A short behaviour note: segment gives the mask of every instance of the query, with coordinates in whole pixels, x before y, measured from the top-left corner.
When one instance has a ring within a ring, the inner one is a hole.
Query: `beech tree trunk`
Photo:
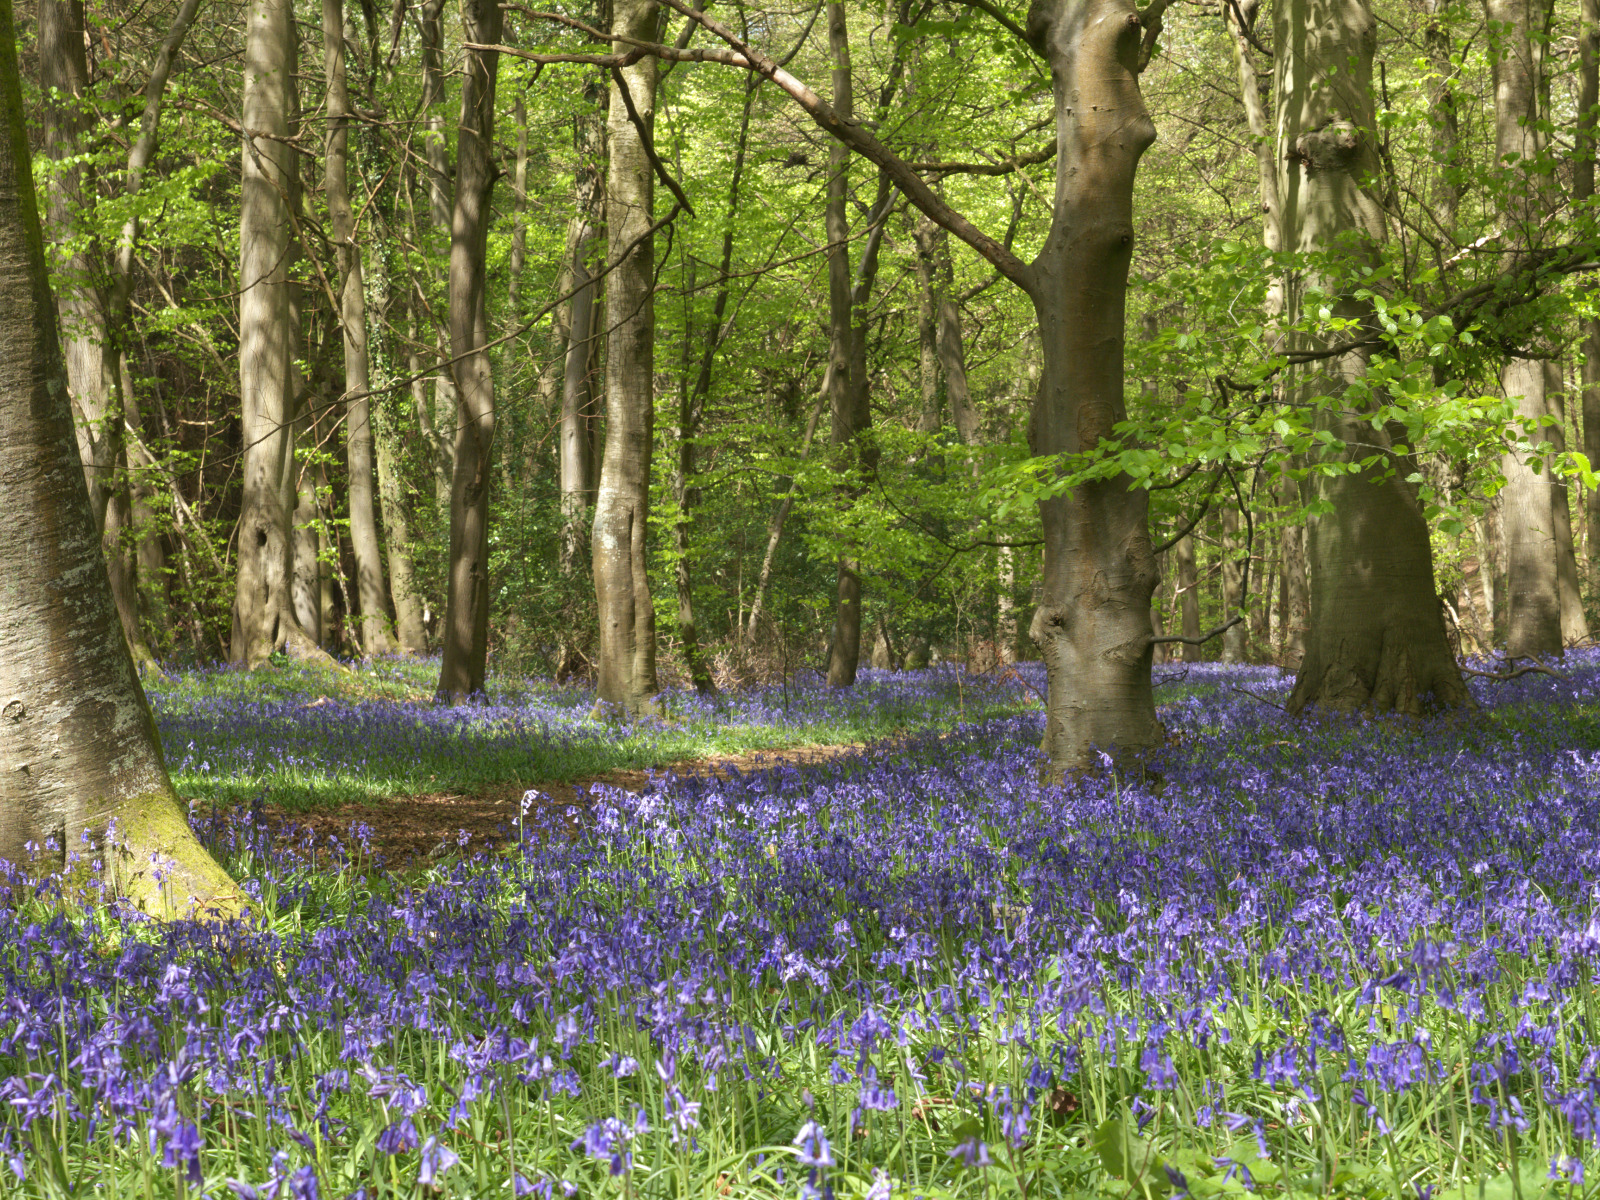
[[[1043,369],[1029,431],[1034,455],[1073,454],[1098,444],[1124,416],[1125,290],[1133,243],[1132,194],[1138,160],[1156,136],[1137,84],[1140,26],[1132,0],[1057,0],[1032,6],[1026,31],[1052,68],[1058,149],[1054,211],[1048,238],[1033,266],[1032,298],[1041,334]],[[1055,773],[1092,764],[1097,749],[1139,752],[1164,742],[1151,688],[1152,638],[1149,603],[1159,577],[1148,529],[1148,495],[1120,477],[1086,484],[1040,505],[1045,549],[1041,600],[1029,630],[1045,661],[1050,686],[1043,748]]]
[[[488,548],[489,491],[495,423],[495,386],[487,350],[486,249],[496,168],[493,137],[499,54],[494,50],[466,50],[457,151],[457,181],[449,264],[450,339],[457,407],[454,445],[446,612],[441,637],[443,655],[437,693],[456,704],[483,693],[486,672],[489,605]],[[499,44],[504,14],[496,0],[462,0],[462,17],[467,40],[482,45]]]
[[[654,385],[653,376],[654,308],[653,177],[641,135],[614,80],[607,113],[609,169],[606,185],[606,223],[610,272],[606,286],[606,433],[591,543],[599,630],[597,698],[622,707],[630,716],[654,709],[657,692],[655,621],[648,580],[649,483],[653,448]],[[655,58],[645,58],[620,71],[634,110],[647,131],[653,120],[658,69]],[[655,36],[659,6],[652,0],[615,0],[612,23],[613,33],[644,40]],[[627,44],[615,42],[614,51],[624,53]]]
[[[1507,179],[1507,223],[1514,228],[1538,227],[1550,190],[1535,172],[1517,166],[1542,156],[1546,142],[1539,127],[1549,0],[1483,0],[1487,18],[1496,24],[1493,46],[1497,159],[1513,177]],[[1559,654],[1564,648],[1555,505],[1548,465],[1537,474],[1526,457],[1509,450],[1502,455],[1502,520],[1508,560],[1507,652],[1515,656]],[[1539,421],[1551,414],[1543,361],[1512,357],[1502,367],[1501,382],[1505,394],[1515,400],[1518,416]]]
[[[238,537],[238,569],[229,657],[235,662],[257,667],[280,649],[297,656],[320,657],[320,649],[301,627],[293,606],[293,523],[297,486],[294,445],[297,402],[293,367],[296,339],[286,265],[290,255],[290,214],[286,199],[297,189],[295,154],[281,139],[289,136],[298,56],[292,8],[287,0],[252,0],[248,7],[242,111],[243,127],[240,244],[240,380],[242,421],[242,507]]]
[[[1191,534],[1181,539],[1171,548],[1177,567],[1181,636],[1191,639],[1199,639],[1201,632],[1199,584],[1195,537]],[[1193,642],[1181,643],[1181,659],[1185,662],[1200,662],[1203,656],[1203,647]]]
[[[1221,567],[1222,617],[1224,622],[1246,612],[1245,575],[1243,525],[1240,513],[1230,504],[1225,503],[1220,511],[1221,543]],[[1245,662],[1248,637],[1247,622],[1241,621],[1223,633],[1221,662],[1236,664]]]
[[[597,393],[595,372],[596,318],[600,290],[589,267],[601,237],[598,223],[602,215],[604,135],[598,112],[581,114],[575,122],[575,147],[579,156],[575,184],[575,215],[567,228],[567,290],[574,293],[563,320],[558,309],[555,342],[564,343],[559,442],[559,483],[561,503],[560,571],[575,596],[578,576],[593,573],[589,559],[590,509],[596,490]],[[583,648],[588,645],[589,614],[574,612],[558,643],[556,677],[564,681],[582,670]]]
[[[1600,0],[1581,0],[1579,43],[1579,70],[1577,140],[1574,168],[1573,199],[1580,203],[1594,197],[1600,97]],[[1582,341],[1582,394],[1581,405],[1583,450],[1592,464],[1600,463],[1600,318],[1586,318],[1581,321]],[[1586,494],[1586,541],[1591,579],[1600,579],[1600,489],[1589,489]]]
[[[453,189],[444,108],[446,93],[443,59],[443,0],[423,0],[418,11],[422,48],[424,147],[430,220],[435,229],[453,238]],[[433,407],[422,427],[426,435],[432,429],[431,441],[435,458],[436,498],[440,512],[448,523],[451,502],[458,403],[453,368],[442,368],[433,380]],[[425,308],[418,322],[418,335],[434,326]],[[443,337],[436,339],[440,361],[449,360]]]
[[[1280,559],[1282,575],[1282,604],[1281,609],[1280,664],[1297,670],[1304,656],[1310,621],[1310,597],[1306,553],[1307,527],[1303,521],[1292,521],[1285,524],[1280,540]],[[1282,485],[1282,500],[1286,508],[1297,509],[1300,505],[1299,485],[1286,473]]]
[[[1449,646],[1439,597],[1435,591],[1429,532],[1414,491],[1400,477],[1370,470],[1317,476],[1317,492],[1332,510],[1310,523],[1307,552],[1311,567],[1311,626],[1288,709],[1295,713],[1314,703],[1338,710],[1417,712],[1472,704]],[[1366,0],[1282,0],[1275,13],[1278,148],[1284,238],[1287,246],[1303,253],[1338,251],[1342,246],[1365,258],[1385,234],[1382,210],[1366,184],[1380,176],[1370,75],[1377,28]],[[1298,379],[1303,396],[1339,395],[1361,380],[1367,366],[1364,352],[1323,361]],[[1387,438],[1362,412],[1325,407],[1318,421],[1340,441],[1363,447],[1344,453],[1364,457],[1371,442]],[[1335,315],[1359,321],[1373,320],[1369,302],[1346,295],[1334,304]],[[1291,312],[1297,309],[1305,279],[1298,279],[1289,296]]]
[[[857,355],[852,317],[848,204],[850,150],[837,142],[830,149],[825,216],[829,289],[830,335],[828,381],[835,469],[845,476],[852,471],[858,438],[871,419],[865,410],[865,383],[856,378]],[[843,553],[837,564],[835,618],[831,635],[826,679],[831,687],[852,686],[859,666],[861,635],[861,581],[856,558]],[[826,7],[832,60],[832,107],[841,120],[853,120],[853,91],[850,55],[844,5],[838,0],[830,0]],[[841,487],[841,504],[852,503],[857,490],[847,483]]]
[[[10,0],[0,0],[0,500],[8,519],[0,525],[0,562],[6,566],[0,592],[0,696],[0,858],[27,862],[27,843],[53,844],[58,863],[68,855],[102,863],[111,888],[153,915],[185,915],[195,904],[226,915],[241,911],[241,897],[234,883],[194,838],[165,769],[151,717],[112,600],[78,449],[28,156]]]
[[[364,271],[354,211],[351,204],[348,171],[351,113],[345,57],[343,0],[321,0],[327,92],[324,185],[330,228],[338,257],[343,350],[350,535],[354,553],[363,655],[390,654],[395,650],[388,617],[388,603],[375,509],[370,367]]]

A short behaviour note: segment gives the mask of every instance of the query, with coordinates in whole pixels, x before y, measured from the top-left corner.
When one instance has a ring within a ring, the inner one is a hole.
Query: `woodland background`
[[[859,166],[845,178],[843,209],[870,410],[870,453],[843,455],[828,428],[828,193],[839,163],[821,132],[770,83],[714,63],[663,63],[652,128],[660,165],[682,194],[657,188],[648,574],[666,679],[732,682],[823,665],[834,620],[838,561],[860,564],[864,659],[888,667],[953,657],[983,668],[1036,655],[1027,633],[1040,565],[1025,426],[1039,359],[1032,309],[995,271]],[[20,5],[19,49],[69,360],[83,452],[129,639],[146,664],[234,658],[245,443],[239,376],[244,7],[224,1]],[[438,0],[295,7],[287,146],[296,165],[285,264],[294,292],[294,605],[308,638],[339,657],[434,648],[445,601],[455,423],[446,284],[465,34]],[[1600,436],[1584,387],[1591,276],[1573,259],[1464,317],[1443,341],[1406,321],[1505,274],[1507,194],[1540,180],[1538,213],[1515,233],[1527,251],[1582,242],[1588,229],[1582,12],[1563,0],[1536,13],[1541,148],[1512,179],[1496,156],[1494,86],[1501,27],[1474,3],[1378,2],[1375,84],[1386,231],[1380,291],[1412,341],[1396,344],[1386,381],[1411,430],[1414,474],[1434,530],[1434,567],[1452,638],[1467,653],[1503,640],[1508,566],[1500,520],[1501,451],[1517,430],[1499,377],[1510,345],[1546,364],[1553,416],[1520,432],[1546,441],[1571,521],[1563,532],[1564,639],[1583,641],[1596,616],[1599,509],[1577,452]],[[1303,531],[1311,495],[1295,448],[1311,428],[1259,402],[1282,363],[1264,307],[1278,267],[1262,240],[1261,151],[1270,156],[1270,21],[1232,1],[1172,4],[1140,85],[1159,134],[1137,173],[1128,331],[1127,437],[1103,455],[1152,491],[1152,536],[1165,550],[1153,618],[1163,631],[1193,636],[1244,613],[1225,637],[1157,653],[1295,664],[1309,616]],[[501,669],[587,676],[593,666],[596,621],[588,535],[600,459],[607,280],[581,288],[605,257],[598,202],[606,160],[607,71],[587,63],[536,63],[500,55],[484,277],[496,426],[489,486],[489,648]],[[824,91],[833,9],[845,26],[857,112],[962,210],[1030,258],[1049,227],[1053,130],[1048,73],[978,5],[902,0],[884,5],[729,7],[719,15]],[[339,317],[349,244],[360,247],[371,416],[353,411]],[[501,43],[547,53],[584,45],[572,22],[607,28],[606,10],[564,12],[567,24],[509,5]],[[153,73],[187,17],[143,164]],[[348,98],[330,109],[330,47],[341,46]],[[689,22],[661,8],[659,38],[689,44]],[[347,155],[348,206],[330,188],[330,155]],[[112,382],[85,399],[76,380],[102,370]],[[361,537],[375,537],[378,569],[363,571]],[[67,61],[81,40],[83,78]]]

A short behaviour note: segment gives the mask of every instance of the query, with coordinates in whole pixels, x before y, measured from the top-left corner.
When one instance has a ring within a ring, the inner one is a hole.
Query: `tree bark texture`
[[[1573,201],[1581,203],[1594,199],[1597,134],[1600,124],[1600,0],[1581,0],[1579,40],[1579,69],[1577,143],[1574,165]],[[1584,318],[1581,323],[1582,339],[1581,395],[1582,447],[1591,464],[1600,463],[1600,318]],[[1600,578],[1600,489],[1588,489],[1586,496],[1587,555],[1591,578]]]
[[[654,242],[651,233],[654,180],[643,142],[614,80],[607,113],[609,169],[606,185],[606,223],[610,272],[606,284],[605,325],[608,337],[605,386],[606,432],[591,542],[599,632],[597,693],[599,700],[620,706],[630,715],[653,709],[657,692],[655,621],[648,580],[649,487],[653,445]],[[658,67],[651,57],[621,69],[621,79],[644,128],[652,128]],[[613,8],[613,33],[642,40],[655,37],[659,6],[652,0],[617,0]],[[627,45],[618,41],[613,47],[620,54]]]
[[[1537,173],[1518,166],[1539,158],[1545,150],[1545,138],[1539,127],[1550,0],[1484,0],[1485,15],[1495,26],[1490,45],[1494,71],[1496,158],[1514,178],[1507,179],[1506,223],[1524,245],[1543,218],[1550,190]],[[1509,449],[1502,457],[1502,518],[1508,561],[1507,652],[1515,656],[1559,654],[1564,647],[1555,504],[1548,462],[1536,473],[1530,458]],[[1542,360],[1511,357],[1501,370],[1502,389],[1515,401],[1518,416],[1537,421],[1552,415]],[[1542,440],[1549,431],[1541,430],[1534,440]]]
[[[580,574],[592,575],[589,540],[597,481],[596,445],[598,429],[596,363],[597,313],[601,296],[590,263],[602,239],[604,132],[599,111],[579,115],[574,128],[578,163],[575,182],[575,214],[568,227],[566,292],[573,292],[571,303],[557,313],[554,341],[563,348],[558,468],[561,503],[561,533],[558,569],[575,597]],[[585,604],[581,617],[575,610],[558,644],[556,676],[565,681],[582,670],[583,649],[589,642],[590,615]]]
[[[423,0],[418,11],[422,45],[424,146],[430,218],[433,228],[452,237],[453,207],[452,171],[444,110],[446,91],[443,57],[443,0]],[[431,440],[435,456],[436,497],[441,514],[448,523],[453,476],[458,400],[452,368],[442,368],[433,380],[433,409],[423,427],[434,431]],[[441,362],[453,356],[445,352],[445,339],[439,338],[437,346]],[[423,329],[431,327],[430,314],[424,312],[418,326]]]
[[[154,915],[183,915],[194,902],[222,912],[240,911],[239,890],[195,839],[166,773],[151,717],[112,601],[75,435],[66,373],[48,281],[19,86],[10,0],[0,0],[0,501],[9,519],[0,524],[0,680],[0,857],[25,863],[28,843],[55,842],[58,852],[99,862],[111,887]]]
[[[1133,243],[1132,194],[1138,159],[1156,136],[1137,84],[1140,25],[1132,0],[1039,0],[1029,11],[1027,33],[1052,68],[1057,136],[1057,174],[1051,229],[1033,268],[1031,295],[1040,329],[1043,369],[1028,431],[1034,455],[1074,454],[1109,437],[1124,415],[1126,284]],[[1045,552],[1041,597],[1029,630],[1045,660],[1050,691],[1042,748],[1056,773],[1093,764],[1097,749],[1136,752],[1162,744],[1165,733],[1156,717],[1150,678],[1152,655],[1150,601],[1159,577],[1148,529],[1148,495],[1119,477],[1090,483],[1040,505]]]
[[[1310,602],[1309,579],[1306,558],[1307,526],[1303,520],[1287,521],[1280,536],[1279,556],[1281,571],[1280,664],[1297,670],[1304,656],[1310,623]],[[1300,507],[1300,487],[1287,473],[1283,478],[1281,495],[1284,507],[1292,511]]]
[[[850,472],[857,435],[863,424],[856,409],[857,389],[852,370],[856,360],[851,307],[851,276],[847,206],[851,152],[837,141],[830,148],[825,225],[829,289],[829,360],[827,376],[835,468],[842,474]],[[829,645],[826,681],[833,687],[853,685],[859,662],[861,634],[861,582],[856,559],[844,553],[837,563],[835,617]],[[840,0],[830,0],[826,7],[832,62],[832,107],[842,120],[853,120],[853,88],[845,9]],[[854,488],[841,487],[841,503],[848,504],[854,499]]]
[[[1224,622],[1246,613],[1247,598],[1245,594],[1247,548],[1244,541],[1244,529],[1241,515],[1233,505],[1224,503],[1220,513],[1222,540],[1221,551],[1222,617]],[[1248,637],[1247,622],[1241,621],[1223,633],[1221,662],[1238,664],[1245,662]]]
[[[1195,537],[1191,534],[1181,539],[1173,546],[1172,553],[1176,563],[1181,635],[1188,639],[1199,639],[1201,632],[1199,583]],[[1203,647],[1195,642],[1181,643],[1181,657],[1183,662],[1198,662],[1202,660]]]
[[[1343,710],[1419,712],[1472,704],[1447,639],[1440,600],[1435,591],[1429,531],[1414,493],[1398,476],[1371,471],[1317,476],[1317,490],[1332,510],[1310,523],[1307,551],[1311,569],[1311,625],[1288,710],[1295,713],[1312,704]],[[1371,77],[1377,26],[1366,0],[1285,0],[1277,8],[1274,32],[1280,184],[1285,242],[1299,253],[1325,252],[1352,246],[1356,255],[1369,254],[1385,233],[1382,210],[1365,185],[1379,176]],[[1325,361],[1298,380],[1303,395],[1340,397],[1361,383],[1367,358],[1358,352]],[[1324,407],[1318,422],[1342,442],[1360,446],[1385,437],[1359,409]],[[1372,320],[1370,303],[1347,295],[1333,302],[1336,315],[1359,321]],[[1298,307],[1301,291],[1312,279],[1291,280],[1290,312]]]
[[[375,508],[370,368],[364,271],[349,183],[349,131],[352,117],[348,90],[343,0],[322,0],[327,134],[325,150],[324,184],[330,229],[337,253],[340,285],[338,318],[342,329],[350,538],[356,566],[356,589],[360,609],[362,650],[366,657],[395,652],[388,614],[388,602]]]
[[[289,205],[297,167],[293,150],[278,139],[289,136],[298,56],[292,8],[287,0],[252,0],[248,7],[242,111],[243,125],[240,244],[240,380],[242,421],[242,506],[230,657],[234,662],[256,667],[277,650],[314,657],[317,644],[301,629],[293,607],[293,515],[296,504],[294,429],[297,403],[293,367],[296,340],[287,270],[291,233]]]
[[[487,350],[486,247],[496,166],[493,136],[499,54],[494,50],[466,50],[458,133],[456,197],[453,216],[449,273],[450,342],[457,404],[451,503],[446,612],[441,637],[442,657],[438,696],[459,703],[483,692],[486,673],[489,607],[488,544],[489,492],[495,424],[494,380]],[[504,12],[494,0],[463,0],[462,14],[467,40],[484,45],[499,44]]]

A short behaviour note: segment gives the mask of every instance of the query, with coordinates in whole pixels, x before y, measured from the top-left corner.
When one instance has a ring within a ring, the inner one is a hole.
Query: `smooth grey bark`
[[[1279,652],[1281,664],[1297,669],[1304,656],[1310,623],[1310,596],[1306,552],[1307,528],[1303,521],[1290,521],[1285,524],[1280,537],[1279,556],[1281,575],[1281,594]],[[1287,510],[1300,508],[1300,489],[1294,479],[1286,473],[1282,482],[1281,502]]]
[[[111,325],[108,267],[112,264],[86,215],[96,202],[100,176],[93,166],[81,162],[58,171],[46,211],[51,239],[64,246],[77,244],[61,263],[57,308],[78,444],[94,519],[102,535],[102,547],[121,626],[140,670],[160,672],[142,631],[123,431],[125,418],[117,339]],[[94,122],[85,46],[85,17],[81,0],[41,0],[38,10],[40,81],[46,97],[42,106],[46,154],[59,161],[89,152],[87,135]]]
[[[1132,196],[1137,164],[1156,134],[1138,86],[1140,27],[1132,0],[1058,0],[1032,5],[1026,30],[1052,70],[1058,150],[1054,210],[1046,243],[1033,264],[1032,296],[1041,336],[1044,364],[1029,431],[1034,455],[1075,454],[1098,445],[1124,417],[1126,284],[1133,243]],[[1029,630],[1046,663],[1050,689],[1043,748],[1056,772],[1092,764],[1097,748],[1137,753],[1164,742],[1150,686],[1153,640],[1149,604],[1159,577],[1149,534],[1147,494],[1118,477],[1088,483],[1040,505],[1045,551],[1041,597]]]
[[[590,264],[602,241],[604,133],[599,111],[581,114],[573,124],[578,164],[575,174],[575,213],[568,227],[563,293],[571,292],[573,299],[556,312],[553,343],[562,348],[561,395],[558,464],[561,511],[561,534],[558,568],[575,595],[579,575],[593,575],[589,559],[591,523],[590,508],[595,499],[597,483],[598,388],[595,369],[599,360],[596,315],[602,298]],[[558,643],[556,674],[559,681],[580,673],[590,620],[587,611],[567,624]]]
[[[1579,70],[1577,138],[1574,165],[1573,200],[1580,204],[1594,199],[1597,135],[1600,130],[1600,14],[1600,0],[1581,0],[1579,39]],[[1600,318],[1585,318],[1581,323],[1582,343],[1581,391],[1582,445],[1591,464],[1600,463]],[[1586,542],[1591,578],[1600,576],[1600,489],[1588,489],[1586,496]]]
[[[1419,712],[1472,705],[1447,639],[1440,600],[1435,591],[1429,532],[1414,491],[1397,475],[1370,470],[1316,476],[1316,490],[1331,511],[1310,523],[1307,551],[1311,569],[1311,625],[1288,709],[1296,713],[1313,704],[1341,710]],[[1275,14],[1277,137],[1285,247],[1304,253],[1346,250],[1359,262],[1370,257],[1385,233],[1383,210],[1366,185],[1380,176],[1371,85],[1376,23],[1366,0],[1283,0]],[[1296,378],[1302,396],[1340,398],[1359,386],[1368,366],[1365,352],[1354,352],[1309,366]],[[1375,430],[1362,408],[1324,404],[1317,421],[1341,443],[1363,447],[1343,454],[1365,456],[1374,439],[1387,446],[1385,431]],[[1340,318],[1372,322],[1371,303],[1346,293],[1330,305]],[[1330,284],[1303,272],[1290,280],[1288,312],[1297,312],[1307,286]],[[1321,340],[1308,335],[1295,348],[1315,349]]]
[[[1172,548],[1176,569],[1181,636],[1197,640],[1201,635],[1199,585],[1195,537],[1191,534],[1179,540]],[[1203,647],[1192,642],[1181,643],[1181,659],[1185,662],[1198,662],[1202,660]]]
[[[219,914],[238,913],[243,906],[238,888],[194,838],[166,772],[154,727],[111,596],[75,436],[67,378],[47,275],[20,91],[10,0],[0,0],[0,501],[8,518],[0,526],[0,671],[0,760],[0,858],[26,863],[29,843],[55,843],[61,856],[75,854],[95,864],[113,890],[155,916],[186,915],[194,904]]]
[[[1578,46],[1579,54],[1578,119],[1573,171],[1573,200],[1580,204],[1591,201],[1595,194],[1597,133],[1600,129],[1600,20],[1600,0],[1581,0]],[[1580,324],[1582,337],[1581,396],[1582,440],[1584,452],[1592,464],[1600,463],[1600,318],[1585,318]],[[1600,489],[1589,489],[1586,494],[1586,544],[1591,579],[1600,575]]]
[[[847,209],[851,152],[837,141],[830,148],[825,224],[829,294],[829,401],[835,469],[843,476],[852,472],[859,436],[870,420],[870,412],[864,412],[865,382],[855,377],[858,359],[852,315],[852,287]],[[858,563],[851,555],[842,554],[837,563],[835,617],[830,639],[826,679],[831,687],[851,686],[854,681],[860,659],[862,591]],[[830,0],[826,8],[832,64],[832,108],[843,121],[854,120],[850,53],[844,5],[838,0]],[[842,504],[854,501],[855,489],[847,484],[840,489]]]
[[[1434,122],[1434,154],[1440,169],[1435,174],[1432,209],[1441,233],[1452,234],[1455,228],[1463,186],[1458,178],[1460,137],[1460,102],[1457,95],[1450,33],[1447,22],[1451,11],[1462,0],[1423,0],[1423,9],[1427,19],[1423,34],[1429,69],[1429,104]]]
[[[1518,167],[1542,157],[1546,141],[1539,127],[1550,0],[1484,0],[1485,15],[1496,27],[1491,43],[1495,92],[1495,158],[1509,174],[1505,219],[1516,240],[1526,245],[1529,233],[1543,221],[1550,189],[1535,173]],[[1502,455],[1502,525],[1507,553],[1507,652],[1514,656],[1560,654],[1564,646],[1556,512],[1547,462],[1536,472],[1532,460],[1510,449]],[[1552,415],[1542,360],[1510,357],[1500,371],[1504,394],[1514,399],[1518,416],[1539,422]]]
[[[318,657],[321,650],[299,625],[292,603],[293,521],[297,486],[294,446],[297,401],[293,367],[296,339],[286,265],[290,252],[290,197],[296,186],[294,152],[282,139],[289,137],[298,54],[292,7],[288,0],[252,0],[248,6],[242,105],[243,128],[240,233],[240,375],[242,451],[242,506],[230,657],[234,662],[257,667],[280,649],[298,656]]]
[[[1220,511],[1222,616],[1224,621],[1246,613],[1247,598],[1244,591],[1245,577],[1243,526],[1240,514],[1232,504],[1225,503]],[[1221,661],[1225,663],[1244,663],[1248,636],[1247,622],[1240,621],[1223,633]]]
[[[449,270],[450,341],[457,406],[452,479],[446,610],[440,639],[443,652],[437,694],[457,704],[483,692],[487,660],[489,597],[488,556],[489,490],[496,419],[494,379],[486,345],[489,340],[486,303],[486,242],[492,218],[492,193],[497,170],[494,149],[495,94],[500,56],[495,50],[467,49],[464,69],[457,151],[457,174]],[[505,14],[495,0],[462,0],[462,20],[467,41],[481,45],[499,44]]]
[[[428,646],[421,594],[416,581],[410,515],[397,466],[400,440],[393,416],[384,403],[373,406],[371,414],[374,429],[375,461],[388,562],[390,590],[396,613],[396,635],[400,653],[410,655],[426,655]]]
[[[1570,489],[1566,481],[1551,474],[1549,479],[1556,558],[1557,582],[1563,642],[1567,645],[1581,644],[1588,639],[1589,633],[1582,602],[1575,543],[1571,517]],[[1560,361],[1546,360],[1544,364],[1546,405],[1553,422],[1546,434],[1552,444],[1554,453],[1558,455],[1566,450],[1566,385]]]
[[[423,134],[430,221],[434,228],[453,239],[453,199],[452,172],[444,109],[446,90],[443,56],[443,0],[422,0],[418,12],[422,46]],[[446,367],[433,377],[432,410],[423,426],[434,450],[436,498],[441,515],[449,522],[459,401],[452,369]],[[439,362],[446,362],[453,356],[446,352],[446,336],[434,332]],[[418,330],[428,329],[433,323],[424,303],[417,324]]]
[[[519,89],[513,107],[513,118],[515,133],[515,164],[512,182],[514,199],[512,239],[509,267],[508,294],[508,314],[513,326],[520,324],[520,301],[521,283],[526,261],[527,225],[526,213],[527,201],[528,129],[525,89]]]
[[[591,549],[599,631],[597,697],[633,715],[654,709],[657,691],[655,620],[648,579],[648,533],[654,409],[654,303],[653,174],[641,138],[614,77],[607,112],[608,170],[605,203],[609,275],[605,291],[606,367],[605,390],[606,433],[592,528]],[[652,128],[658,71],[656,59],[647,57],[620,70],[620,79],[645,130]],[[612,33],[645,41],[656,34],[659,9],[654,0],[615,0],[612,17]],[[614,52],[625,52],[627,43],[613,42]]]
[[[365,657],[394,652],[375,506],[370,364],[364,270],[349,182],[349,131],[352,117],[347,78],[343,1],[321,0],[326,90],[326,129],[324,187],[331,236],[337,253],[344,370],[343,405],[346,419],[347,493],[351,545],[355,559],[356,589],[360,611],[362,651]]]

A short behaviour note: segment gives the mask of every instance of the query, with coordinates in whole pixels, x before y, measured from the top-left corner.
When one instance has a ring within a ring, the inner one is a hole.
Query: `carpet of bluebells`
[[[1477,683],[1482,712],[1433,722],[1287,718],[1279,709],[1291,681],[1266,668],[1164,670],[1162,714],[1173,742],[1138,779],[1107,771],[1051,788],[1039,783],[1037,713],[918,734],[826,764],[717,778],[659,778],[640,795],[599,787],[581,821],[525,830],[517,852],[446,864],[404,881],[364,867],[357,829],[343,871],[320,870],[238,812],[202,830],[258,896],[267,915],[252,925],[168,924],[62,902],[58,885],[9,875],[0,909],[0,1191],[8,1196],[366,1197],[873,1197],[1328,1195],[1401,1198],[1587,1196],[1600,1189],[1600,1053],[1595,994],[1600,938],[1600,654],[1569,660],[1568,677]]]
[[[347,676],[308,667],[279,668],[267,679],[223,665],[150,684],[149,691],[170,768],[181,792],[194,799],[251,801],[266,792],[278,806],[291,809],[384,798],[399,793],[457,790],[469,792],[515,780],[569,779],[624,768],[654,767],[712,752],[766,751],[811,743],[848,744],[915,730],[946,729],[965,720],[1013,714],[1035,703],[1034,682],[1014,675],[966,674],[950,666],[902,675],[866,669],[852,690],[829,689],[817,673],[800,674],[787,683],[703,698],[690,690],[666,693],[661,717],[632,723],[598,710],[588,689],[492,680],[488,703],[457,707],[435,704],[430,696],[438,662],[385,659]]]

